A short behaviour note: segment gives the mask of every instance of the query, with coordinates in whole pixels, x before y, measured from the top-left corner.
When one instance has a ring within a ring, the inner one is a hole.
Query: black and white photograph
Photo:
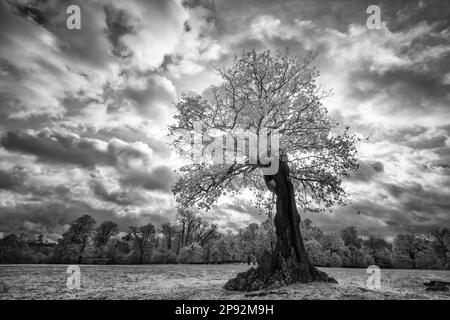
[[[276,301],[337,300],[450,300],[450,0],[85,0],[0,0],[0,300],[162,300],[174,304],[167,312],[178,319],[207,318],[217,315],[273,315],[282,318]],[[214,301],[216,308],[200,304]]]

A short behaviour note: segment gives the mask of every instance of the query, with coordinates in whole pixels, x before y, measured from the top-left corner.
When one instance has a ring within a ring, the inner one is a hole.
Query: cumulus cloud
[[[34,134],[23,132],[16,132],[8,131],[0,140],[2,146],[8,150],[26,153],[37,156],[39,161],[48,162],[76,164],[86,167],[93,167],[96,165],[119,166],[127,167],[136,162],[143,165],[149,165],[152,157],[152,150],[145,144],[139,142],[129,143],[114,138],[107,142],[102,140],[89,138],[82,138],[76,134],[70,133],[56,132],[46,128]]]
[[[91,182],[91,188],[95,195],[106,201],[115,203],[119,205],[129,205],[145,200],[141,198],[136,192],[129,192],[121,190],[112,191],[108,191],[105,186],[101,183],[96,181]]]
[[[4,116],[11,118],[24,118],[44,114],[51,116],[60,116],[64,113],[65,109],[61,102],[68,92],[78,96],[88,97],[92,99],[98,99],[101,93],[101,87],[108,79],[112,78],[114,66],[109,43],[102,35],[106,26],[101,8],[90,6],[83,12],[85,32],[72,32],[65,27],[65,10],[67,6],[64,2],[48,2],[44,4],[33,6],[26,1],[19,3],[2,1],[0,5],[0,26],[3,31],[0,36],[0,42],[2,49],[0,53],[1,86],[0,93],[2,100]],[[92,43],[87,47],[85,43]]]

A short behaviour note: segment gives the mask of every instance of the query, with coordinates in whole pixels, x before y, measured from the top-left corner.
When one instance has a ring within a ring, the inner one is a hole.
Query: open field
[[[366,284],[368,276],[365,269],[320,268],[337,279],[339,284],[335,285],[323,283],[298,284],[266,292],[262,291],[252,292],[235,292],[227,291],[222,288],[225,282],[239,272],[247,270],[248,266],[244,264],[228,264],[224,265],[145,265],[107,266],[81,265],[81,290],[70,290],[66,287],[67,265],[0,265],[0,299],[450,299],[450,292],[426,292],[422,282],[434,279],[450,281],[450,271],[420,270],[381,270],[381,290],[368,290]]]

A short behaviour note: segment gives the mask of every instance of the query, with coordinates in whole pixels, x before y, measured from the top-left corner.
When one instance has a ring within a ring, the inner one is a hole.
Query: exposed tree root
[[[299,282],[302,283],[307,283],[315,281],[321,282],[338,283],[334,278],[330,277],[325,273],[319,270],[308,262],[304,263],[300,263],[296,260],[295,255],[287,259],[280,257],[277,260],[282,263],[277,263],[278,267],[274,268],[272,263],[269,259],[268,263],[263,263],[257,268],[251,268],[247,271],[238,274],[235,278],[231,279],[225,284],[224,288],[228,290],[247,291],[253,291],[265,289],[273,289]]]

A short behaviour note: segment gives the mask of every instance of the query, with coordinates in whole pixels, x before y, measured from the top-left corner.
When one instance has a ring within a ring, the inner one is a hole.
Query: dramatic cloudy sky
[[[361,169],[347,184],[353,202],[351,206],[336,209],[331,213],[305,214],[326,231],[333,231],[349,225],[356,225],[362,234],[390,237],[399,232],[424,232],[434,225],[450,226],[450,2],[429,0],[416,1],[306,0],[267,1],[263,0],[203,0],[182,2],[178,0],[124,1],[105,0],[73,1],[0,1],[0,235],[10,232],[45,233],[50,238],[63,231],[72,220],[83,214],[91,214],[97,221],[114,220],[125,230],[129,225],[150,222],[158,225],[175,217],[175,204],[170,189],[177,158],[167,147],[165,135],[173,110],[171,105],[183,91],[202,91],[219,80],[211,67],[229,64],[234,55],[248,49],[286,49],[300,55],[311,49],[318,52],[316,63],[321,72],[320,83],[334,90],[334,96],[324,101],[333,117],[343,126],[350,125],[352,132],[369,139],[359,145]],[[205,217],[219,224],[222,229],[235,229],[262,218],[243,196],[233,201],[227,200]],[[380,5],[385,28],[381,30],[368,30],[366,8],[372,4]],[[78,4],[81,9],[81,30],[67,30],[66,24],[68,4]]]

